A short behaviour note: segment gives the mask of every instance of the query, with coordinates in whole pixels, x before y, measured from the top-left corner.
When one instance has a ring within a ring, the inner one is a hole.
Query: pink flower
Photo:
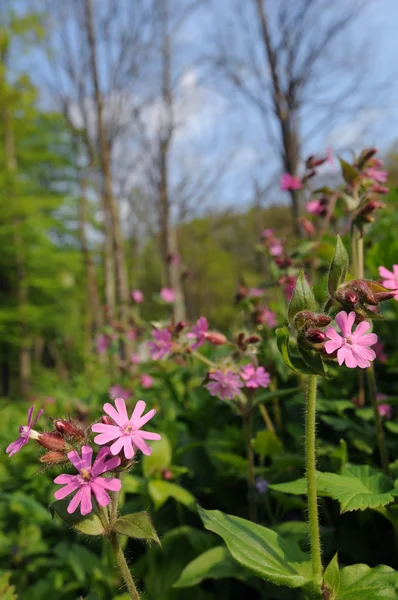
[[[78,475],[64,474],[59,475],[54,479],[54,483],[59,484],[65,484],[64,487],[58,490],[53,495],[58,501],[76,491],[76,493],[68,505],[67,510],[69,514],[75,512],[80,503],[80,511],[83,516],[89,514],[92,510],[92,503],[91,496],[93,493],[99,506],[107,506],[111,500],[107,490],[116,492],[120,490],[121,486],[121,479],[113,478],[105,478],[100,476],[104,473],[113,470],[119,466],[121,461],[119,457],[105,461],[106,457],[110,455],[110,451],[109,447],[105,447],[100,450],[92,466],[91,467],[93,451],[90,446],[84,445],[81,450],[81,458],[75,449],[68,453],[68,457],[79,473]]]
[[[104,354],[107,350],[109,346],[110,341],[108,337],[104,335],[99,335],[95,340],[96,350],[98,354]]]
[[[240,394],[240,388],[244,385],[237,374],[230,370],[217,370],[209,373],[209,378],[211,381],[205,386],[209,391],[212,396],[217,396],[224,400],[225,399],[231,400]]]
[[[266,239],[270,237],[273,236],[273,229],[269,228],[267,228],[262,232],[262,236],[265,240]]]
[[[263,306],[258,309],[256,313],[256,322],[260,324],[266,324],[270,328],[275,327],[277,323],[276,314],[272,311],[266,306]]]
[[[392,417],[392,406],[384,402],[388,399],[388,396],[384,394],[378,392],[377,396],[378,410],[379,414],[381,417],[385,417],[387,419],[391,419]]]
[[[282,176],[280,184],[281,191],[296,190],[302,189],[302,183],[299,177],[297,176],[293,176],[288,173],[286,173],[282,175]]]
[[[317,199],[312,199],[314,200],[309,201],[306,205],[307,212],[312,214],[319,215],[323,214],[325,209],[325,207],[321,202],[321,201]]]
[[[269,251],[271,256],[281,256],[283,253],[283,247],[280,241],[276,239],[269,245]]]
[[[385,350],[383,342],[378,341],[373,347],[374,352],[375,350],[376,355],[376,359],[383,363],[385,363],[386,362],[388,358],[386,352],[385,354]]]
[[[264,292],[263,291],[262,289],[258,288],[250,288],[248,292],[249,297],[252,298],[257,298],[262,296]]]
[[[136,289],[131,292],[131,296],[134,302],[138,304],[142,303],[144,300],[144,295],[142,291],[138,289]]]
[[[194,344],[190,347],[194,350],[201,346],[206,340],[206,334],[208,330],[208,323],[206,317],[200,317],[189,333],[187,333],[187,338],[196,340]]]
[[[168,255],[167,260],[170,265],[178,266],[181,262],[181,257],[179,254],[175,253],[172,253]]]
[[[31,428],[36,424],[36,423],[43,412],[42,408],[38,412],[36,418],[32,420],[34,409],[34,405],[28,409],[28,424],[25,426],[20,425],[19,430],[19,438],[15,441],[10,444],[6,449],[6,453],[8,453],[10,457],[16,453],[21,450],[22,447],[28,443],[29,439],[39,439],[39,434]]]
[[[388,175],[387,171],[383,171],[378,169],[374,167],[370,167],[364,171],[364,175],[369,178],[378,183],[383,183],[387,181],[387,177]]]
[[[371,362],[375,359],[376,353],[369,347],[376,343],[378,339],[376,333],[364,334],[371,327],[368,322],[361,322],[356,328],[355,332],[351,332],[355,319],[355,311],[348,314],[341,310],[336,316],[335,320],[341,330],[342,336],[340,336],[332,326],[327,329],[325,333],[330,340],[325,343],[324,348],[328,354],[333,354],[337,349],[337,355],[339,366],[345,362],[347,367],[352,368],[358,367],[363,368],[369,367]]]
[[[383,266],[380,266],[378,269],[380,275],[383,279],[382,282],[383,286],[389,289],[393,290],[397,290],[397,292],[393,299],[398,300],[398,264],[394,264],[392,272],[387,269]]]
[[[152,387],[153,383],[153,379],[149,374],[145,374],[145,373],[141,375],[140,381],[141,385],[144,389],[148,389]]]
[[[264,367],[256,367],[251,363],[246,365],[241,369],[240,374],[241,378],[245,381],[245,387],[250,388],[255,388],[262,387],[266,388],[270,383],[270,377],[269,373],[265,371]]]
[[[118,384],[109,388],[108,393],[110,398],[113,400],[118,397],[120,397],[124,399],[124,400],[128,400],[131,396],[132,395],[130,391],[122,387],[122,386]]]
[[[139,354],[137,353],[132,353],[130,359],[133,364],[140,364],[141,360]]]
[[[171,303],[175,302],[175,292],[173,288],[169,288],[165,287],[163,288],[162,288],[160,293],[160,297],[163,301],[167,303]]]
[[[106,413],[115,423],[114,425],[101,423],[97,423],[92,426],[92,431],[101,434],[94,438],[94,442],[100,445],[107,444],[116,439],[110,447],[110,452],[114,455],[118,455],[123,448],[125,458],[130,459],[135,455],[135,449],[139,450],[148,457],[153,451],[144,440],[160,440],[161,436],[157,433],[145,431],[141,431],[141,427],[151,419],[156,413],[155,409],[150,410],[144,417],[143,414],[146,404],[143,400],[138,401],[129,420],[125,403],[121,397],[115,400],[116,410],[110,403],[106,403],[103,408]]]
[[[171,332],[167,329],[154,329],[152,332],[152,336],[155,341],[149,341],[147,344],[149,348],[151,355],[154,360],[159,360],[165,357],[172,349],[172,337]]]

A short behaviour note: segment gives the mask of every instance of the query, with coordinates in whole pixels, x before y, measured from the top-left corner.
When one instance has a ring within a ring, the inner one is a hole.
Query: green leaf
[[[345,281],[347,275],[349,263],[349,257],[344,245],[339,235],[337,235],[336,246],[334,255],[330,266],[328,278],[328,290],[330,297],[334,297],[336,291]]]
[[[306,495],[307,491],[307,484],[305,478],[302,478],[289,482],[274,484],[269,484],[269,489],[271,489],[278,492],[296,495]]]
[[[313,312],[316,306],[313,292],[306,279],[303,269],[301,269],[296,281],[295,287],[288,309],[288,319],[290,324],[293,325],[296,314],[305,310]]]
[[[140,477],[134,475],[128,474],[124,474],[122,478],[123,490],[125,493],[138,494],[142,493],[144,489],[144,479]]]
[[[148,478],[157,473],[169,468],[172,461],[172,450],[170,442],[168,438],[165,434],[162,434],[161,440],[157,441],[157,443],[153,445],[151,456],[143,456],[142,461],[142,465],[144,476]]]
[[[263,430],[257,432],[256,436],[253,441],[253,448],[256,453],[260,456],[261,461],[264,461],[266,457],[281,453],[283,449],[283,446],[281,441],[276,434],[268,430]]]
[[[277,585],[285,585],[292,588],[301,587],[307,584],[312,578],[312,570],[310,556],[302,551],[296,542],[284,539],[274,531],[241,518],[225,514],[216,510],[208,511],[198,507],[199,513],[206,529],[212,531],[223,538],[234,559],[243,567],[254,574],[272,582]]]
[[[69,500],[65,499],[63,500],[55,501],[48,507],[53,517],[56,512],[66,523],[81,533],[89,535],[105,535],[105,530],[97,514],[93,512],[86,516],[83,516],[77,512],[70,514],[66,511],[69,504]]]
[[[328,600],[337,600],[340,586],[340,573],[338,563],[338,557],[337,552],[327,567],[325,571],[324,578],[324,588],[327,590],[329,595],[327,596]]]
[[[295,371],[304,374],[313,374],[312,370],[306,364],[302,358],[291,355],[289,347],[289,331],[286,325],[282,327],[277,329],[276,328],[277,345],[280,352],[287,366],[288,366]]]
[[[191,493],[177,484],[161,480],[154,480],[149,483],[148,488],[150,494],[155,506],[156,511],[171,497],[173,498],[178,502],[191,509],[195,509],[195,498]]]
[[[197,585],[206,579],[213,579],[232,578],[245,579],[246,572],[240,569],[225,546],[218,546],[207,551],[197,557],[184,568],[179,578],[173,585],[174,588],[181,588],[192,587]]]
[[[298,344],[301,355],[307,365],[311,369],[311,373],[321,375],[322,377],[329,378],[327,374],[327,368],[322,359],[320,353],[315,350],[309,349],[299,342]]]
[[[15,593],[15,586],[11,585],[9,581],[12,573],[7,572],[0,575],[0,596],[1,600],[17,600],[17,596]]]
[[[357,178],[359,174],[357,170],[351,165],[342,159],[340,157],[339,159],[342,171],[342,175],[345,181],[350,184]]]
[[[343,568],[340,572],[340,590],[335,600],[395,600],[398,596],[398,573],[388,566],[382,565],[372,568],[363,564],[358,564]]]
[[[118,518],[114,524],[113,528],[117,533],[125,535],[131,538],[152,540],[160,545],[160,541],[149,516],[146,512],[138,512],[132,514],[124,515]]]

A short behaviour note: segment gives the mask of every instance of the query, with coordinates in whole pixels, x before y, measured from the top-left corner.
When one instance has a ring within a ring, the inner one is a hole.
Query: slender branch
[[[265,424],[268,430],[275,434],[275,428],[268,412],[266,408],[263,404],[259,404],[259,409],[262,416]]]
[[[113,493],[113,495],[110,507],[110,522],[112,526],[114,526],[113,525],[117,519],[118,513],[119,495],[119,491]],[[120,479],[121,475],[120,473],[115,473],[115,477],[116,479]]]
[[[309,375],[307,386],[306,411],[305,435],[306,468],[307,490],[308,515],[310,538],[310,543],[313,574],[313,584],[316,592],[320,592],[323,570],[321,556],[321,551],[318,510],[316,482],[316,407],[317,375]]]
[[[139,600],[139,595],[126,560],[116,534],[112,532],[109,537],[110,542],[115,553],[115,554],[119,568],[132,600]]]

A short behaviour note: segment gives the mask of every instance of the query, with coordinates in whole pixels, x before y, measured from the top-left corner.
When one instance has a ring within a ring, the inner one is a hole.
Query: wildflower
[[[253,364],[247,364],[240,370],[240,375],[244,382],[245,387],[249,388],[268,387],[270,383],[270,377],[269,373],[265,371],[264,367],[261,366],[256,368]]]
[[[385,352],[385,348],[383,342],[378,341],[373,347],[374,352],[375,350],[376,355],[376,359],[383,363],[385,363],[386,362],[388,358],[386,353]]]
[[[131,292],[131,296],[133,300],[136,304],[139,304],[143,302],[144,300],[144,295],[142,291],[138,289],[136,289]]]
[[[152,387],[153,383],[153,379],[149,374],[145,374],[145,373],[141,375],[140,381],[141,385],[144,389],[148,389]]]
[[[390,271],[383,266],[380,266],[378,269],[380,276],[383,278],[382,283],[385,288],[393,290],[397,290],[397,292],[393,298],[398,301],[398,264],[393,264],[393,271]]]
[[[324,204],[320,200],[316,199],[314,199],[306,203],[306,209],[308,213],[316,215],[320,215],[324,214],[325,208]]]
[[[244,385],[239,376],[231,370],[217,370],[209,373],[209,378],[211,381],[205,385],[211,395],[220,397],[222,400],[227,399],[231,400],[240,394],[240,388]]]
[[[206,340],[206,335],[208,331],[208,323],[206,317],[200,317],[197,321],[195,325],[191,329],[191,331],[187,333],[187,338],[195,340],[194,344],[190,347],[194,350],[201,346]]]
[[[140,364],[141,360],[139,354],[137,353],[132,353],[130,359],[133,364]]]
[[[61,474],[54,479],[55,484],[66,484],[54,493],[54,497],[58,500],[62,499],[76,491],[76,493],[68,505],[67,510],[69,514],[74,513],[80,504],[80,511],[83,516],[89,514],[92,510],[92,503],[91,496],[93,493],[97,502],[100,506],[107,506],[111,500],[107,490],[114,491],[119,491],[121,487],[121,483],[120,479],[114,478],[105,478],[100,476],[106,472],[111,471],[120,466],[120,457],[111,458],[106,462],[106,458],[110,455],[110,451],[109,447],[102,448],[99,452],[92,466],[92,461],[93,449],[89,446],[83,446],[81,450],[81,458],[75,449],[68,453],[68,457],[77,470],[79,474],[75,475],[67,474]]]
[[[330,341],[327,341],[324,346],[327,353],[331,354],[337,351],[337,359],[340,366],[344,361],[347,367],[352,368],[358,367],[363,368],[369,367],[371,362],[375,359],[376,355],[370,347],[377,342],[377,335],[373,333],[364,334],[371,326],[367,321],[360,322],[353,333],[352,329],[356,316],[353,311],[348,314],[341,310],[336,316],[335,320],[341,331],[342,335],[341,337],[331,325],[325,332]]]
[[[267,228],[262,232],[262,236],[265,240],[266,239],[270,237],[273,236],[273,229],[269,228]]]
[[[169,288],[166,287],[162,288],[160,293],[160,297],[163,301],[167,303],[171,303],[175,302],[176,297],[175,292],[173,288]]]
[[[128,400],[131,396],[132,395],[130,391],[124,388],[121,385],[117,384],[109,388],[108,392],[109,396],[112,400],[114,400],[118,397],[120,397],[124,399],[124,400]]]
[[[167,329],[154,329],[152,332],[152,336],[155,341],[150,341],[147,343],[152,357],[155,360],[159,360],[165,357],[169,353],[171,352],[172,346],[172,337],[171,332]]]
[[[264,494],[268,491],[269,483],[264,477],[260,476],[258,476],[255,481],[255,485],[257,490],[260,494]]]
[[[312,222],[307,219],[304,217],[300,217],[298,220],[303,230],[309,237],[313,237],[316,233],[316,229]]]
[[[32,428],[36,423],[43,412],[42,408],[39,410],[34,420],[32,420],[34,409],[34,405],[28,409],[28,424],[25,426],[20,425],[19,430],[19,438],[8,446],[6,450],[10,457],[16,453],[21,450],[22,447],[28,443],[29,439],[33,439],[38,440],[40,434],[32,429]]]
[[[282,255],[284,250],[282,244],[279,240],[275,239],[275,240],[271,242],[268,248],[271,256],[276,257],[278,257]]]
[[[302,189],[302,183],[299,177],[297,176],[293,176],[288,173],[286,173],[282,175],[282,176],[280,184],[281,191],[296,190]]]
[[[135,329],[130,329],[127,333],[127,338],[131,341],[135,341],[137,337],[137,333]]]
[[[172,471],[169,469],[163,469],[161,473],[162,477],[166,480],[171,480],[173,477]]]
[[[384,402],[388,399],[388,396],[384,394],[378,392],[377,396],[378,410],[379,414],[381,417],[385,417],[387,419],[391,419],[392,417],[392,406]]]
[[[370,167],[364,171],[364,175],[370,179],[377,183],[385,183],[387,180],[388,173],[387,172],[374,167]]]
[[[171,253],[167,256],[167,260],[168,264],[175,266],[179,265],[181,262],[181,257],[179,254],[175,253]]]
[[[110,403],[106,403],[103,408],[107,415],[109,415],[114,422],[114,424],[95,423],[92,427],[92,431],[101,434],[94,438],[94,442],[100,445],[108,443],[116,439],[110,447],[110,452],[114,455],[118,455],[123,448],[125,458],[130,459],[135,455],[135,449],[139,450],[144,454],[149,456],[153,451],[144,440],[160,440],[161,436],[157,433],[145,431],[141,431],[141,427],[151,419],[156,413],[155,409],[150,410],[144,417],[143,414],[146,404],[143,400],[138,401],[129,420],[125,403],[124,398],[118,398],[115,400],[116,410]]]
[[[101,335],[97,337],[95,341],[96,351],[99,354],[104,354],[107,350],[109,346],[110,341],[108,337],[104,335]]]

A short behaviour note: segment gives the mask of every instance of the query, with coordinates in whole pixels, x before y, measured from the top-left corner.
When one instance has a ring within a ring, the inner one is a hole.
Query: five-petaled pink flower
[[[370,327],[369,323],[364,321],[359,324],[353,333],[352,330],[356,315],[353,311],[348,314],[344,311],[340,311],[335,318],[336,322],[340,328],[342,335],[339,335],[332,325],[324,332],[330,341],[325,342],[324,348],[329,355],[337,351],[337,359],[340,366],[344,361],[347,367],[352,368],[358,367],[363,368],[369,367],[371,362],[375,359],[376,355],[370,347],[376,343],[378,339],[376,334],[372,333],[366,334]]]
[[[388,175],[387,171],[384,171],[377,168],[371,167],[370,167],[364,171],[364,175],[375,182],[379,183],[383,183],[387,181],[387,177]]]
[[[194,350],[201,346],[206,340],[206,334],[208,330],[208,323],[206,317],[201,317],[196,321],[196,325],[192,326],[191,331],[187,333],[187,338],[195,340],[194,344],[190,347]]]
[[[62,499],[76,491],[76,493],[70,502],[67,508],[67,512],[71,514],[75,511],[80,503],[80,511],[83,516],[89,514],[92,510],[92,501],[91,496],[93,493],[97,502],[100,506],[107,506],[111,500],[107,490],[116,492],[120,490],[121,486],[121,479],[113,478],[105,478],[100,476],[106,472],[111,471],[118,467],[121,461],[119,457],[113,457],[106,461],[106,457],[110,456],[110,451],[109,447],[105,447],[100,450],[92,466],[92,462],[93,450],[90,446],[84,445],[81,450],[81,458],[75,449],[68,453],[68,457],[79,473],[78,475],[64,474],[59,475],[54,479],[54,483],[65,485],[54,493],[54,497],[58,500]]]
[[[154,341],[149,341],[147,344],[149,348],[151,356],[155,360],[159,360],[165,357],[172,349],[172,336],[171,332],[167,329],[154,329],[152,332],[152,336],[154,339]]]
[[[153,379],[150,374],[143,373],[140,378],[140,381],[141,385],[144,389],[148,389],[152,387],[153,383]]]
[[[173,288],[163,287],[165,288],[162,288],[160,293],[160,297],[164,302],[168,303],[172,303],[175,301],[176,297],[175,292]]]
[[[269,373],[265,371],[264,367],[261,366],[256,368],[252,363],[246,365],[241,369],[240,374],[245,383],[245,387],[249,388],[268,387],[270,383],[270,377]]]
[[[317,199],[314,199],[307,202],[306,207],[307,212],[312,214],[319,215],[323,214],[325,210],[325,206],[324,205],[321,201]]]
[[[231,400],[240,394],[240,388],[244,385],[239,376],[231,370],[217,370],[209,373],[210,382],[206,384],[206,387],[212,396],[217,396],[224,400],[225,399]]]
[[[138,304],[143,302],[144,300],[144,295],[142,291],[138,289],[136,289],[131,292],[131,296],[134,302]]]
[[[101,434],[94,438],[94,442],[100,445],[107,444],[116,439],[110,447],[110,452],[114,455],[118,455],[123,448],[125,458],[130,459],[135,455],[135,447],[144,454],[149,456],[152,452],[152,450],[145,440],[160,440],[161,436],[157,433],[144,431],[140,428],[151,419],[156,413],[155,409],[150,410],[147,414],[143,416],[146,404],[143,400],[138,401],[129,420],[125,402],[121,397],[115,400],[116,410],[110,403],[106,403],[103,408],[106,413],[114,421],[114,425],[102,423],[97,423],[92,426],[92,431]]]
[[[22,447],[28,443],[29,439],[39,439],[39,434],[32,429],[36,423],[43,412],[42,408],[39,410],[34,420],[32,420],[34,409],[34,405],[28,409],[28,424],[25,426],[19,426],[19,438],[8,446],[6,450],[10,457],[19,451]]]
[[[110,387],[108,391],[109,397],[113,400],[114,400],[118,397],[120,397],[124,399],[124,400],[128,400],[131,396],[132,395],[130,391],[124,388],[121,385],[117,384],[115,385]]]
[[[281,191],[296,190],[302,189],[302,183],[299,177],[297,176],[293,176],[288,173],[286,173],[282,175],[282,176],[280,184]]]
[[[393,290],[397,290],[397,292],[393,299],[398,300],[398,264],[393,264],[393,271],[390,271],[383,266],[380,266],[378,269],[380,275],[383,279],[382,282],[383,286],[389,289]]]

